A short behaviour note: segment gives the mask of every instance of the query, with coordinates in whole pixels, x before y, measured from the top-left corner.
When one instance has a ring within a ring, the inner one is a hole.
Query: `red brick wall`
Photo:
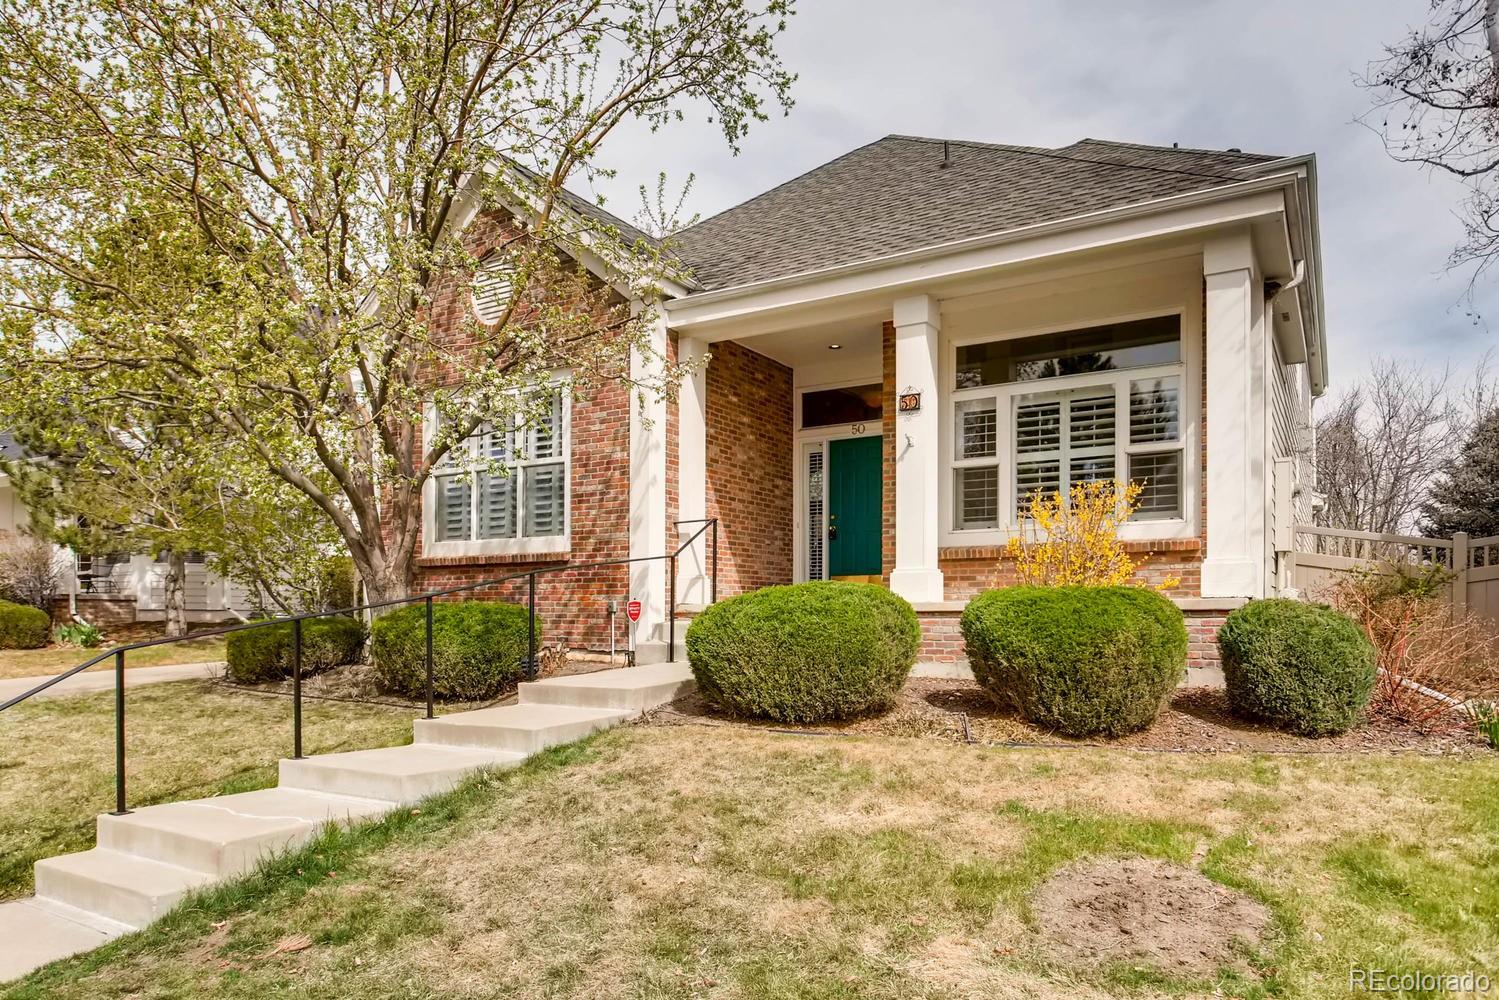
[[[81,595],[77,596],[77,613],[86,621],[101,628],[134,623],[137,619],[135,598],[130,596],[108,595]],[[58,596],[52,601],[51,616],[54,625],[64,625],[70,621],[70,604],[67,596]]]
[[[1228,612],[1221,611],[1189,611],[1185,613],[1189,644],[1188,651],[1188,667],[1220,667],[1220,658],[1217,643],[1217,632],[1224,623]]]
[[[959,627],[961,612],[945,612],[922,612],[918,614],[922,629],[922,643],[918,658],[918,662],[950,663],[964,661],[967,657]],[[1217,633],[1227,615],[1226,611],[1193,611],[1184,612],[1189,643],[1187,665],[1191,667],[1219,667]]]
[[[415,588],[419,591],[461,586],[540,568],[557,567],[568,561],[579,563],[625,559],[629,557],[629,433],[631,397],[623,383],[606,383],[574,396],[571,404],[570,477],[569,485],[570,545],[558,540],[557,551],[544,555],[422,556],[419,542]],[[546,641],[564,640],[573,648],[608,649],[610,635],[605,603],[609,597],[628,598],[628,571],[624,565],[550,573],[538,578],[537,608]],[[461,349],[471,336],[467,275],[440,276],[433,284],[432,317],[437,336],[446,347]],[[507,216],[494,211],[478,217],[464,235],[476,256],[514,235]],[[528,593],[524,578],[474,592],[474,597],[524,604]],[[458,371],[435,369],[430,372],[432,385],[452,384],[462,376]],[[619,620],[621,642],[626,630],[622,613]]]
[[[1163,592],[1172,597],[1197,597],[1200,593],[1200,574],[1202,543],[1198,538],[1174,540],[1125,542],[1124,546],[1138,565],[1137,577],[1153,586],[1163,583],[1170,577],[1178,578],[1179,584]],[[945,596],[949,600],[965,600],[986,589],[1014,585],[1014,562],[1000,545],[940,549],[939,563],[943,571]]]
[[[719,597],[729,596],[766,586],[790,583],[793,577],[793,455],[792,370],[733,341],[714,344],[707,372],[706,428],[707,476],[707,516],[720,519],[719,553]]]

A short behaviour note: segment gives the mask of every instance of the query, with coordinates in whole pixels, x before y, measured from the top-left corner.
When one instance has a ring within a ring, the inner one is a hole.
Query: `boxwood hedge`
[[[1137,587],[1019,587],[987,591],[972,600],[963,611],[960,625],[974,675],[994,699],[1034,723],[1070,736],[1117,735],[1149,727],[1184,673],[1188,640],[1181,612],[1163,595]]]
[[[0,649],[27,649],[40,648],[47,645],[51,630],[51,619],[47,612],[31,606],[0,600]]]
[[[492,698],[518,682],[528,650],[527,609],[506,603],[474,601],[435,602],[433,609],[434,694],[437,698],[474,701]],[[416,605],[382,615],[373,624],[372,650],[377,679],[383,688],[413,698],[426,697],[425,647],[425,606]],[[536,639],[539,649],[544,628],[539,617],[536,624]]]
[[[236,682],[249,684],[276,681],[292,675],[294,654],[294,631],[291,622],[229,633],[226,642],[227,675]],[[336,615],[302,620],[302,669],[305,676],[337,666],[360,662],[366,633],[363,623],[352,617]]]
[[[905,680],[920,648],[920,625],[910,604],[882,586],[846,582],[817,582],[765,588],[713,604],[693,621],[686,634],[686,650],[701,695],[733,714],[799,723],[845,718],[890,707]]]
[[[1375,680],[1375,651],[1360,627],[1347,616],[1327,606],[1279,598],[1254,601],[1228,615],[1217,636],[1231,710],[1245,718],[1267,722],[1301,735],[1320,736],[1345,732],[1353,726],[1369,700]]]

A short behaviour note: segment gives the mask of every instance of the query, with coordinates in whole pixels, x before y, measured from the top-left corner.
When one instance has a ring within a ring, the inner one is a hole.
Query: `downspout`
[[[1295,289],[1304,282],[1306,275],[1306,264],[1304,258],[1295,261],[1293,277],[1289,282],[1283,285],[1273,281],[1267,283],[1265,298],[1267,303],[1279,297],[1283,293]],[[1498,5],[1499,0],[1491,0]]]

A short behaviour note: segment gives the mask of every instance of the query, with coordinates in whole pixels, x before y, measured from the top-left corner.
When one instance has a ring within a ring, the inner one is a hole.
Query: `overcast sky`
[[[1461,192],[1454,182],[1388,159],[1377,137],[1354,120],[1369,104],[1353,78],[1390,43],[1424,20],[1427,0],[1261,0],[1253,4],[1196,0],[926,0],[803,0],[781,49],[789,69],[800,74],[791,115],[758,126],[734,158],[712,126],[694,120],[656,136],[622,133],[605,156],[621,175],[602,189],[610,209],[629,219],[639,208],[638,186],[664,168],[675,181],[697,174],[687,211],[710,215],[875,138],[892,133],[1046,146],[1062,145],[1084,137],[1286,154],[1314,152],[1318,162],[1332,388],[1360,374],[1376,354],[1461,370],[1499,340],[1499,273],[1474,297],[1482,320],[1474,321],[1463,295],[1468,276],[1446,273],[1445,256],[1462,234],[1455,212]]]

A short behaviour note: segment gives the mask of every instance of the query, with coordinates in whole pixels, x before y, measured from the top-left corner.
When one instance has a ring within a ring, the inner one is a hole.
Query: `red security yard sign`
[[[631,623],[637,623],[641,617],[642,609],[642,605],[641,601],[634,599],[630,599],[626,606],[626,613],[628,618]]]

